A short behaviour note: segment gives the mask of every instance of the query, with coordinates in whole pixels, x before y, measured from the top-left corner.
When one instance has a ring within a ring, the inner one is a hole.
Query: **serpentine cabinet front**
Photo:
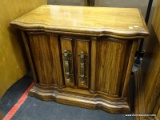
[[[122,40],[106,37],[99,37],[77,36],[66,36],[59,34],[47,33],[43,32],[22,32],[23,37],[30,60],[31,67],[34,74],[36,86],[30,91],[30,95],[38,97],[45,100],[53,99],[56,100],[65,104],[69,104],[84,107],[91,108],[95,108],[102,107],[104,110],[112,112],[129,112],[129,104],[127,100],[128,82],[132,64],[132,59],[134,55],[136,48],[138,40]],[[46,95],[45,93],[51,93]],[[51,91],[49,90],[53,90],[53,93]],[[56,91],[55,95],[53,94]]]

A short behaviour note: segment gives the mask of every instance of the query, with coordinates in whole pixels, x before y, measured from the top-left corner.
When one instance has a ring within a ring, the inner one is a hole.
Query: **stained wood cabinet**
[[[129,80],[134,57],[139,39],[148,36],[148,31],[141,15],[138,9],[126,8],[127,9],[121,8],[82,7],[60,6],[42,6],[38,8],[12,22],[11,25],[18,27],[21,31],[23,39],[35,81],[35,85],[31,90],[29,94],[43,100],[53,100],[60,103],[95,109],[99,108],[113,113],[126,113],[130,111],[129,94]],[[117,15],[121,13],[121,17]]]

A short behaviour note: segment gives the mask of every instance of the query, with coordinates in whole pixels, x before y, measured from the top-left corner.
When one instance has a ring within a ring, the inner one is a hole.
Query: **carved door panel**
[[[31,56],[33,60],[35,71],[36,69],[36,76],[37,76],[39,81],[37,81],[39,85],[51,85],[62,86],[64,85],[62,77],[62,73],[60,61],[59,50],[58,44],[58,40],[57,36],[54,36],[50,34],[36,33],[32,32],[27,34],[29,34],[29,39],[28,44],[30,48]]]
[[[61,52],[63,64],[63,71],[65,83],[66,86],[71,87],[75,87],[75,83],[74,70],[74,66],[73,61],[74,63],[73,59],[74,61],[73,57],[74,58],[73,44],[73,40],[70,38],[64,38],[62,37],[60,41],[61,43]]]
[[[61,50],[62,54],[63,68],[64,77],[66,86],[69,87],[83,88],[85,89],[89,88],[89,78],[90,74],[89,70],[90,64],[89,65],[90,57],[90,49],[89,51],[90,42],[89,40],[76,38],[74,36],[73,40],[72,38],[65,37],[62,37],[60,41],[61,41]]]
[[[127,50],[130,50],[126,48],[129,47],[128,42],[124,40],[103,40],[104,39],[97,41],[96,50],[97,53],[96,58],[96,91],[107,94],[107,95],[112,96],[120,96],[124,81],[125,69],[125,65],[126,67],[128,59]]]
[[[89,70],[90,66],[90,42],[89,40],[81,39],[76,39],[76,62],[75,60],[76,67],[76,71],[75,69],[76,75],[77,87],[80,88],[89,88],[90,70],[89,72],[90,68]]]

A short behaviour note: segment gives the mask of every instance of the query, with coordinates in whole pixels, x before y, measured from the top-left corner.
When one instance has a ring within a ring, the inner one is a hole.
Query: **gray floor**
[[[105,112],[101,110],[93,110],[76,107],[59,104],[51,101],[48,102],[42,101],[32,97],[28,97],[26,101],[21,107],[15,115],[12,120],[133,120],[133,117],[126,117],[125,114],[112,114]]]

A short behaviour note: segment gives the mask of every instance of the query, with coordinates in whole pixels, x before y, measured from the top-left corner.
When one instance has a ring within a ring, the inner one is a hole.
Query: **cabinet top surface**
[[[69,6],[47,5],[44,5],[26,14],[12,22],[10,23],[13,25],[25,30],[33,30],[33,31],[37,30],[42,31],[50,31],[73,34],[85,34],[97,36],[110,36],[125,37],[132,38],[137,37],[141,37],[141,38],[148,35],[148,30],[141,14],[139,10],[135,8],[122,8],[100,7],[91,7]]]

